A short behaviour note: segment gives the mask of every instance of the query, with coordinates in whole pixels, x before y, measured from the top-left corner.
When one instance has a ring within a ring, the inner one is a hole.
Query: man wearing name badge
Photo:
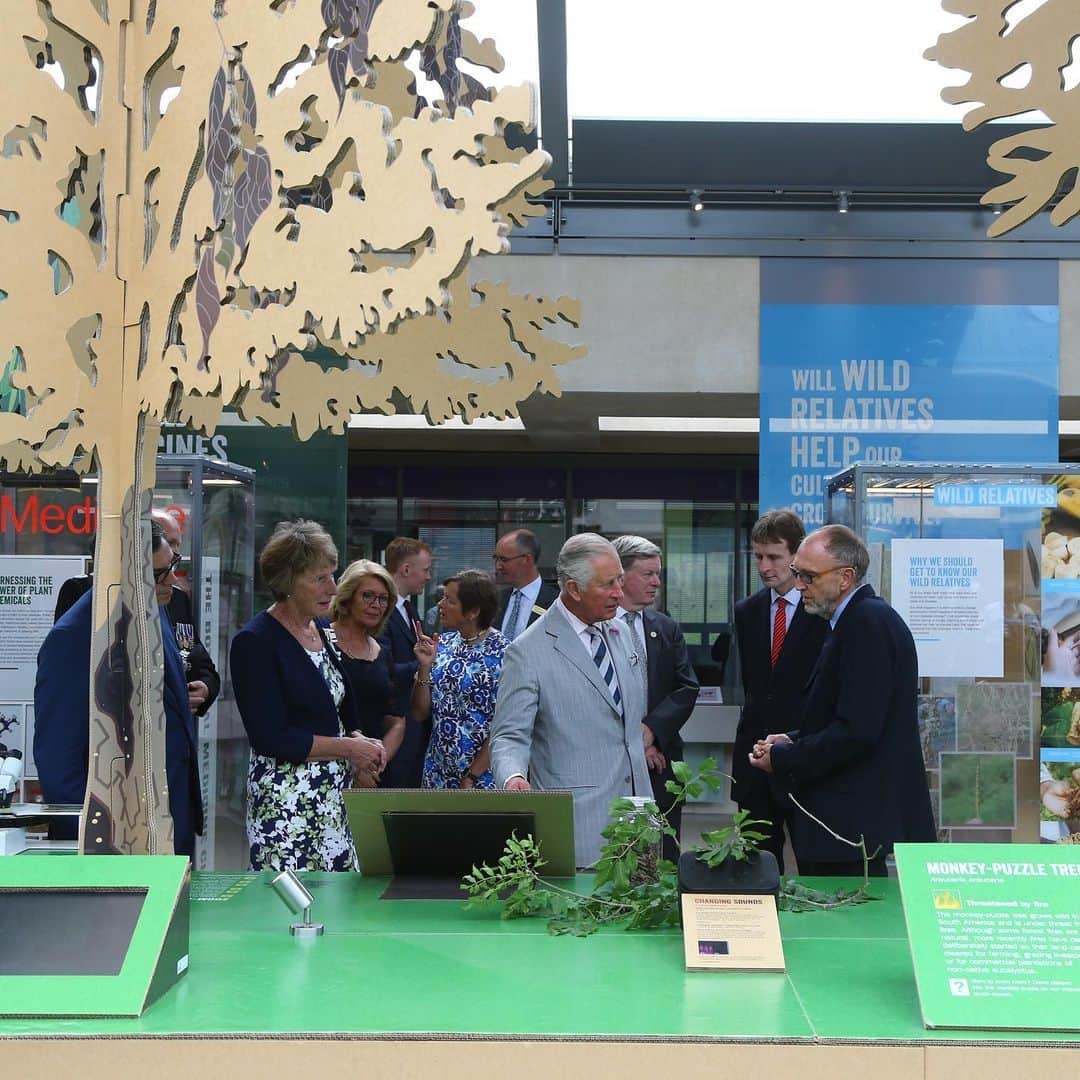
[[[414,652],[419,616],[412,599],[432,578],[432,551],[427,543],[411,537],[396,537],[386,546],[384,566],[394,579],[398,595],[397,602],[386,623],[384,634],[393,662],[395,686],[399,695],[398,714],[406,717],[406,729],[399,749],[387,765],[380,783],[380,787],[401,788],[419,788],[428,741],[428,727],[410,715],[411,696],[418,665]]]
[[[535,535],[528,529],[517,529],[503,535],[496,544],[493,557],[496,583],[507,587],[500,592],[500,605],[496,623],[507,641],[511,642],[548,609],[558,596],[557,590],[543,582],[539,572],[540,544]]]
[[[790,565],[805,534],[803,521],[789,510],[772,510],[761,516],[751,529],[750,541],[762,589],[735,604],[735,628],[744,702],[734,742],[732,765],[732,800],[755,819],[771,822],[763,847],[775,854],[780,870],[784,872],[784,830],[791,811],[790,802],[765,773],[751,767],[749,756],[755,743],[770,734],[796,725],[803,690],[829,632],[828,623],[805,612]]]
[[[506,651],[490,738],[491,764],[497,786],[509,790],[569,790],[573,793],[576,860],[579,866],[591,866],[600,856],[610,800],[620,796],[652,796],[640,726],[645,714],[645,690],[628,627],[613,620],[622,596],[622,567],[612,543],[596,534],[585,533],[570,537],[558,555],[557,568],[560,594],[548,611],[514,641]]]
[[[92,629],[92,591],[83,595],[50,630],[39,652],[34,696],[35,706],[34,756],[44,797],[49,802],[77,804],[84,801],[89,766],[90,652]],[[153,579],[162,633],[164,672],[165,756],[169,809],[173,822],[174,854],[194,856],[195,836],[203,833],[203,808],[196,756],[195,732],[183,664],[165,608],[176,582],[174,573],[178,560],[156,521],[151,522]],[[49,829],[53,839],[74,839],[77,831],[66,822]],[[99,698],[111,692],[109,675],[97,672],[94,689]]]
[[[754,745],[749,758],[751,766],[773,775],[831,833],[794,807],[790,825],[793,846],[801,875],[862,876],[862,853],[832,833],[854,843],[865,836],[871,876],[886,876],[885,858],[896,842],[933,842],[936,837],[917,723],[918,663],[913,637],[901,616],[864,581],[870,561],[866,546],[853,531],[842,525],[828,525],[806,537],[790,564],[807,613],[828,622],[833,627],[806,688],[797,730],[771,733]]]
[[[682,760],[683,744],[680,732],[693,711],[700,689],[679,624],[668,615],[652,608],[661,584],[661,549],[643,536],[623,535],[613,541],[623,567],[623,599],[616,615],[630,627],[635,649],[644,662],[637,665],[646,687],[647,711],[641,726],[654,800],[676,832],[676,838],[664,836],[663,857],[676,862],[679,854],[677,838],[681,828],[681,807],[666,788],[666,783],[674,778],[672,761]]]

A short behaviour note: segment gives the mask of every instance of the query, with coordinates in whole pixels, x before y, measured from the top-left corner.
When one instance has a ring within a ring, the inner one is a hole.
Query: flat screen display
[[[147,889],[0,889],[0,926],[3,930],[0,952],[0,976],[116,976],[121,970],[147,895]]]

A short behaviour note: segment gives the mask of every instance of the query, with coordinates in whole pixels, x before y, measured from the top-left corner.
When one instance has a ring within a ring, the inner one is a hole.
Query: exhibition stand
[[[891,879],[872,882],[879,902],[808,914],[781,913],[787,972],[748,974],[685,971],[680,931],[629,932],[605,928],[589,939],[554,938],[540,920],[503,921],[497,911],[465,911],[461,902],[383,900],[388,879],[326,874],[304,875],[326,935],[306,942],[289,937],[290,916],[269,887],[273,874],[194,874],[191,888],[190,967],[185,977],[137,1019],[2,1019],[3,1058],[13,1071],[71,1069],[89,1078],[145,1068],[156,1076],[248,1074],[259,1068],[345,1071],[373,1065],[379,1075],[512,1069],[517,1076],[549,1076],[560,1067],[602,1076],[656,1069],[693,1075],[721,1068],[752,1077],[795,1068],[799,1077],[1011,1077],[1065,1075],[1080,1046],[1080,1035],[1054,1032],[928,1031],[923,1027],[897,883]]]

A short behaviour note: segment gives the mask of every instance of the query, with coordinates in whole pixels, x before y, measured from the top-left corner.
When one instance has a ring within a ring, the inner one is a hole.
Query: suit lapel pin
[[[649,636],[654,639],[658,636],[656,631],[650,631]]]

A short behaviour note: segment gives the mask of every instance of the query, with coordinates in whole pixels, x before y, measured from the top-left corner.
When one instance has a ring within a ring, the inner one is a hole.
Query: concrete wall
[[[589,355],[561,369],[563,389],[570,392],[673,393],[756,393],[758,388],[758,330],[759,286],[758,259],[748,258],[652,257],[630,256],[510,256],[472,261],[472,279],[490,278],[512,282],[516,290],[542,296],[568,295],[581,300],[582,329],[559,335],[567,340],[585,342]]]

